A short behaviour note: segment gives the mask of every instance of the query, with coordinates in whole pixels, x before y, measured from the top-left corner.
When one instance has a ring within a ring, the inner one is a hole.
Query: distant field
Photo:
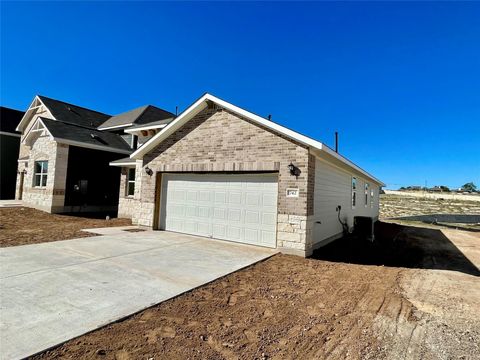
[[[475,201],[470,199],[476,195],[458,195],[446,197],[447,194],[434,194],[436,198],[428,197],[422,197],[420,193],[399,192],[386,190],[386,194],[380,195],[380,218],[383,219],[407,216],[433,214],[480,214],[480,201]]]
[[[446,193],[426,193],[422,191],[405,191],[389,190],[385,190],[385,193],[389,195],[395,195],[411,197],[427,198],[436,200],[437,199],[451,200],[472,201],[476,201],[480,202],[480,194],[468,194]]]

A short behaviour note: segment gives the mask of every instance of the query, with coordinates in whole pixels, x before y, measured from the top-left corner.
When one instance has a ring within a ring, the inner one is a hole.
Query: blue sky
[[[25,110],[36,93],[113,114],[146,104],[153,104],[171,111],[177,106],[182,110],[202,94],[208,92],[263,116],[272,115],[272,120],[333,146],[335,130],[340,132],[340,152],[387,183],[389,188],[413,184],[459,186],[468,181],[480,182],[480,3],[331,3],[173,3],[53,2],[49,3],[1,2],[0,104]]]

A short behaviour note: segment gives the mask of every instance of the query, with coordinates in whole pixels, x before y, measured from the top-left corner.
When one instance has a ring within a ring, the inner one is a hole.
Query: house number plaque
[[[286,191],[286,196],[289,197],[299,197],[299,189],[297,188],[287,188]]]

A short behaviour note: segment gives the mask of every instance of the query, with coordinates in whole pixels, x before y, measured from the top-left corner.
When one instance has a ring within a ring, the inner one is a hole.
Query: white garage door
[[[160,212],[160,228],[167,230],[269,247],[276,247],[277,195],[278,190],[277,175],[271,174],[241,174],[237,175],[223,174],[164,174],[162,180],[162,206]]]

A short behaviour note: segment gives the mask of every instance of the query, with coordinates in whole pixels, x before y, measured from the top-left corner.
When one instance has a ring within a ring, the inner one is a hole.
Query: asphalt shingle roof
[[[98,129],[103,129],[116,126],[128,126],[131,124],[139,125],[148,124],[154,122],[162,121],[166,121],[171,122],[175,117],[175,115],[169,112],[151,105],[146,105],[141,107],[128,111],[112,117],[100,125]]]
[[[39,95],[38,96],[43,103],[50,111],[55,118],[59,121],[66,123],[83,126],[85,127],[96,128],[111,117],[111,115],[106,114],[68,103]]]
[[[68,140],[79,142],[89,145],[96,145],[108,147],[115,149],[131,151],[129,144],[119,135],[106,131],[101,131],[76,125],[45,118],[41,118],[42,122],[44,123],[48,130],[54,138],[58,138]]]
[[[13,133],[19,133],[15,131],[16,128],[23,116],[24,112],[9,108],[4,107],[0,107],[0,131],[4,132]]]

